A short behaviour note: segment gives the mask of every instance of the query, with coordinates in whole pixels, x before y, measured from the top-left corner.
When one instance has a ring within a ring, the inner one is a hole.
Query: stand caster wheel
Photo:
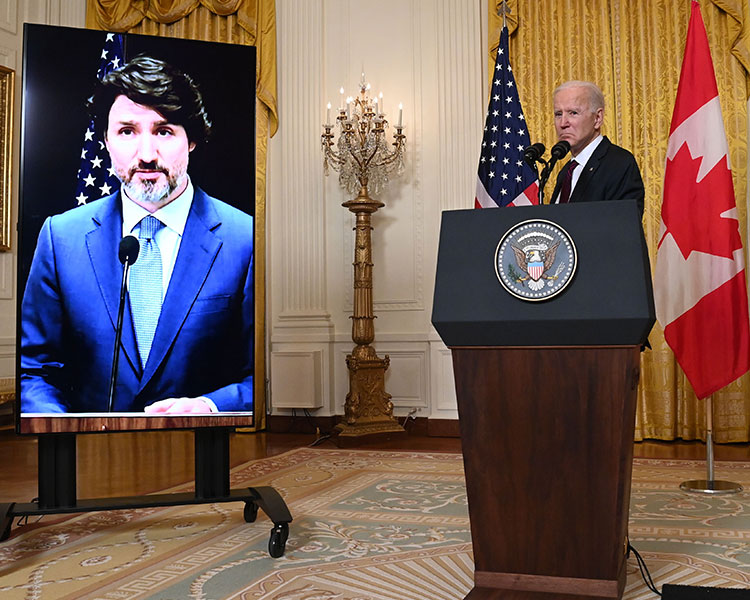
[[[268,547],[269,555],[274,558],[279,558],[284,555],[286,542],[289,534],[289,528],[288,523],[281,523],[275,525],[271,532]]]
[[[258,512],[258,505],[254,502],[250,501],[246,501],[243,514],[245,522],[250,523],[255,522]]]

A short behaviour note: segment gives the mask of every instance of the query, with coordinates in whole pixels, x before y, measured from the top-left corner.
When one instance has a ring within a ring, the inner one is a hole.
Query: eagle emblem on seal
[[[576,270],[577,260],[577,252],[572,238],[561,226],[551,221],[539,219],[532,219],[517,224],[508,229],[499,241],[495,254],[495,271],[498,279],[507,292],[521,300],[532,301],[540,301],[549,299],[562,292],[570,282]]]
[[[549,271],[554,264],[557,251],[560,242],[559,240],[550,246],[545,242],[529,244],[521,248],[511,244],[517,265],[525,275],[520,275],[517,279],[518,283],[528,282],[528,285],[531,290],[537,291],[543,288],[546,281],[556,279],[559,273],[552,275],[548,275]]]

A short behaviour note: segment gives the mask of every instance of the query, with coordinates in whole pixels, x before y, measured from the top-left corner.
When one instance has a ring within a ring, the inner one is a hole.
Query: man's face
[[[187,173],[188,158],[195,145],[188,140],[184,127],[170,123],[157,111],[147,106],[135,103],[123,94],[115,99],[110,110],[106,138],[106,144],[115,172],[124,185],[126,193],[133,201],[152,212],[167,204],[182,193],[187,185]]]
[[[558,140],[565,140],[571,145],[571,155],[575,156],[599,135],[603,118],[603,109],[599,108],[595,112],[591,112],[591,106],[588,89],[581,87],[571,87],[559,91],[554,98],[554,121]]]

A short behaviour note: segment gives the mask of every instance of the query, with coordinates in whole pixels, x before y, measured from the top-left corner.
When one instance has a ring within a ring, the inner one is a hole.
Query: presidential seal
[[[544,220],[529,220],[518,224],[506,232],[498,244],[495,256],[495,270],[501,284],[512,295],[527,301],[539,301],[551,298],[562,292],[570,282],[575,272],[577,264],[577,252],[572,239],[568,233],[557,224]]]

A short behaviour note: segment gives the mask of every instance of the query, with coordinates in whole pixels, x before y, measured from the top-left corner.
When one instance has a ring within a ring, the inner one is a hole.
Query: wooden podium
[[[622,598],[626,575],[627,531],[636,400],[641,348],[655,320],[649,266],[638,210],[633,201],[621,201],[478,211],[455,211],[443,213],[433,316],[434,326],[452,350],[475,563],[474,587],[466,598],[472,600],[582,600]],[[539,219],[554,223],[569,233],[577,252],[577,271],[567,288],[551,299],[535,302],[517,298],[502,288],[495,271],[495,253],[501,237],[518,223]]]

